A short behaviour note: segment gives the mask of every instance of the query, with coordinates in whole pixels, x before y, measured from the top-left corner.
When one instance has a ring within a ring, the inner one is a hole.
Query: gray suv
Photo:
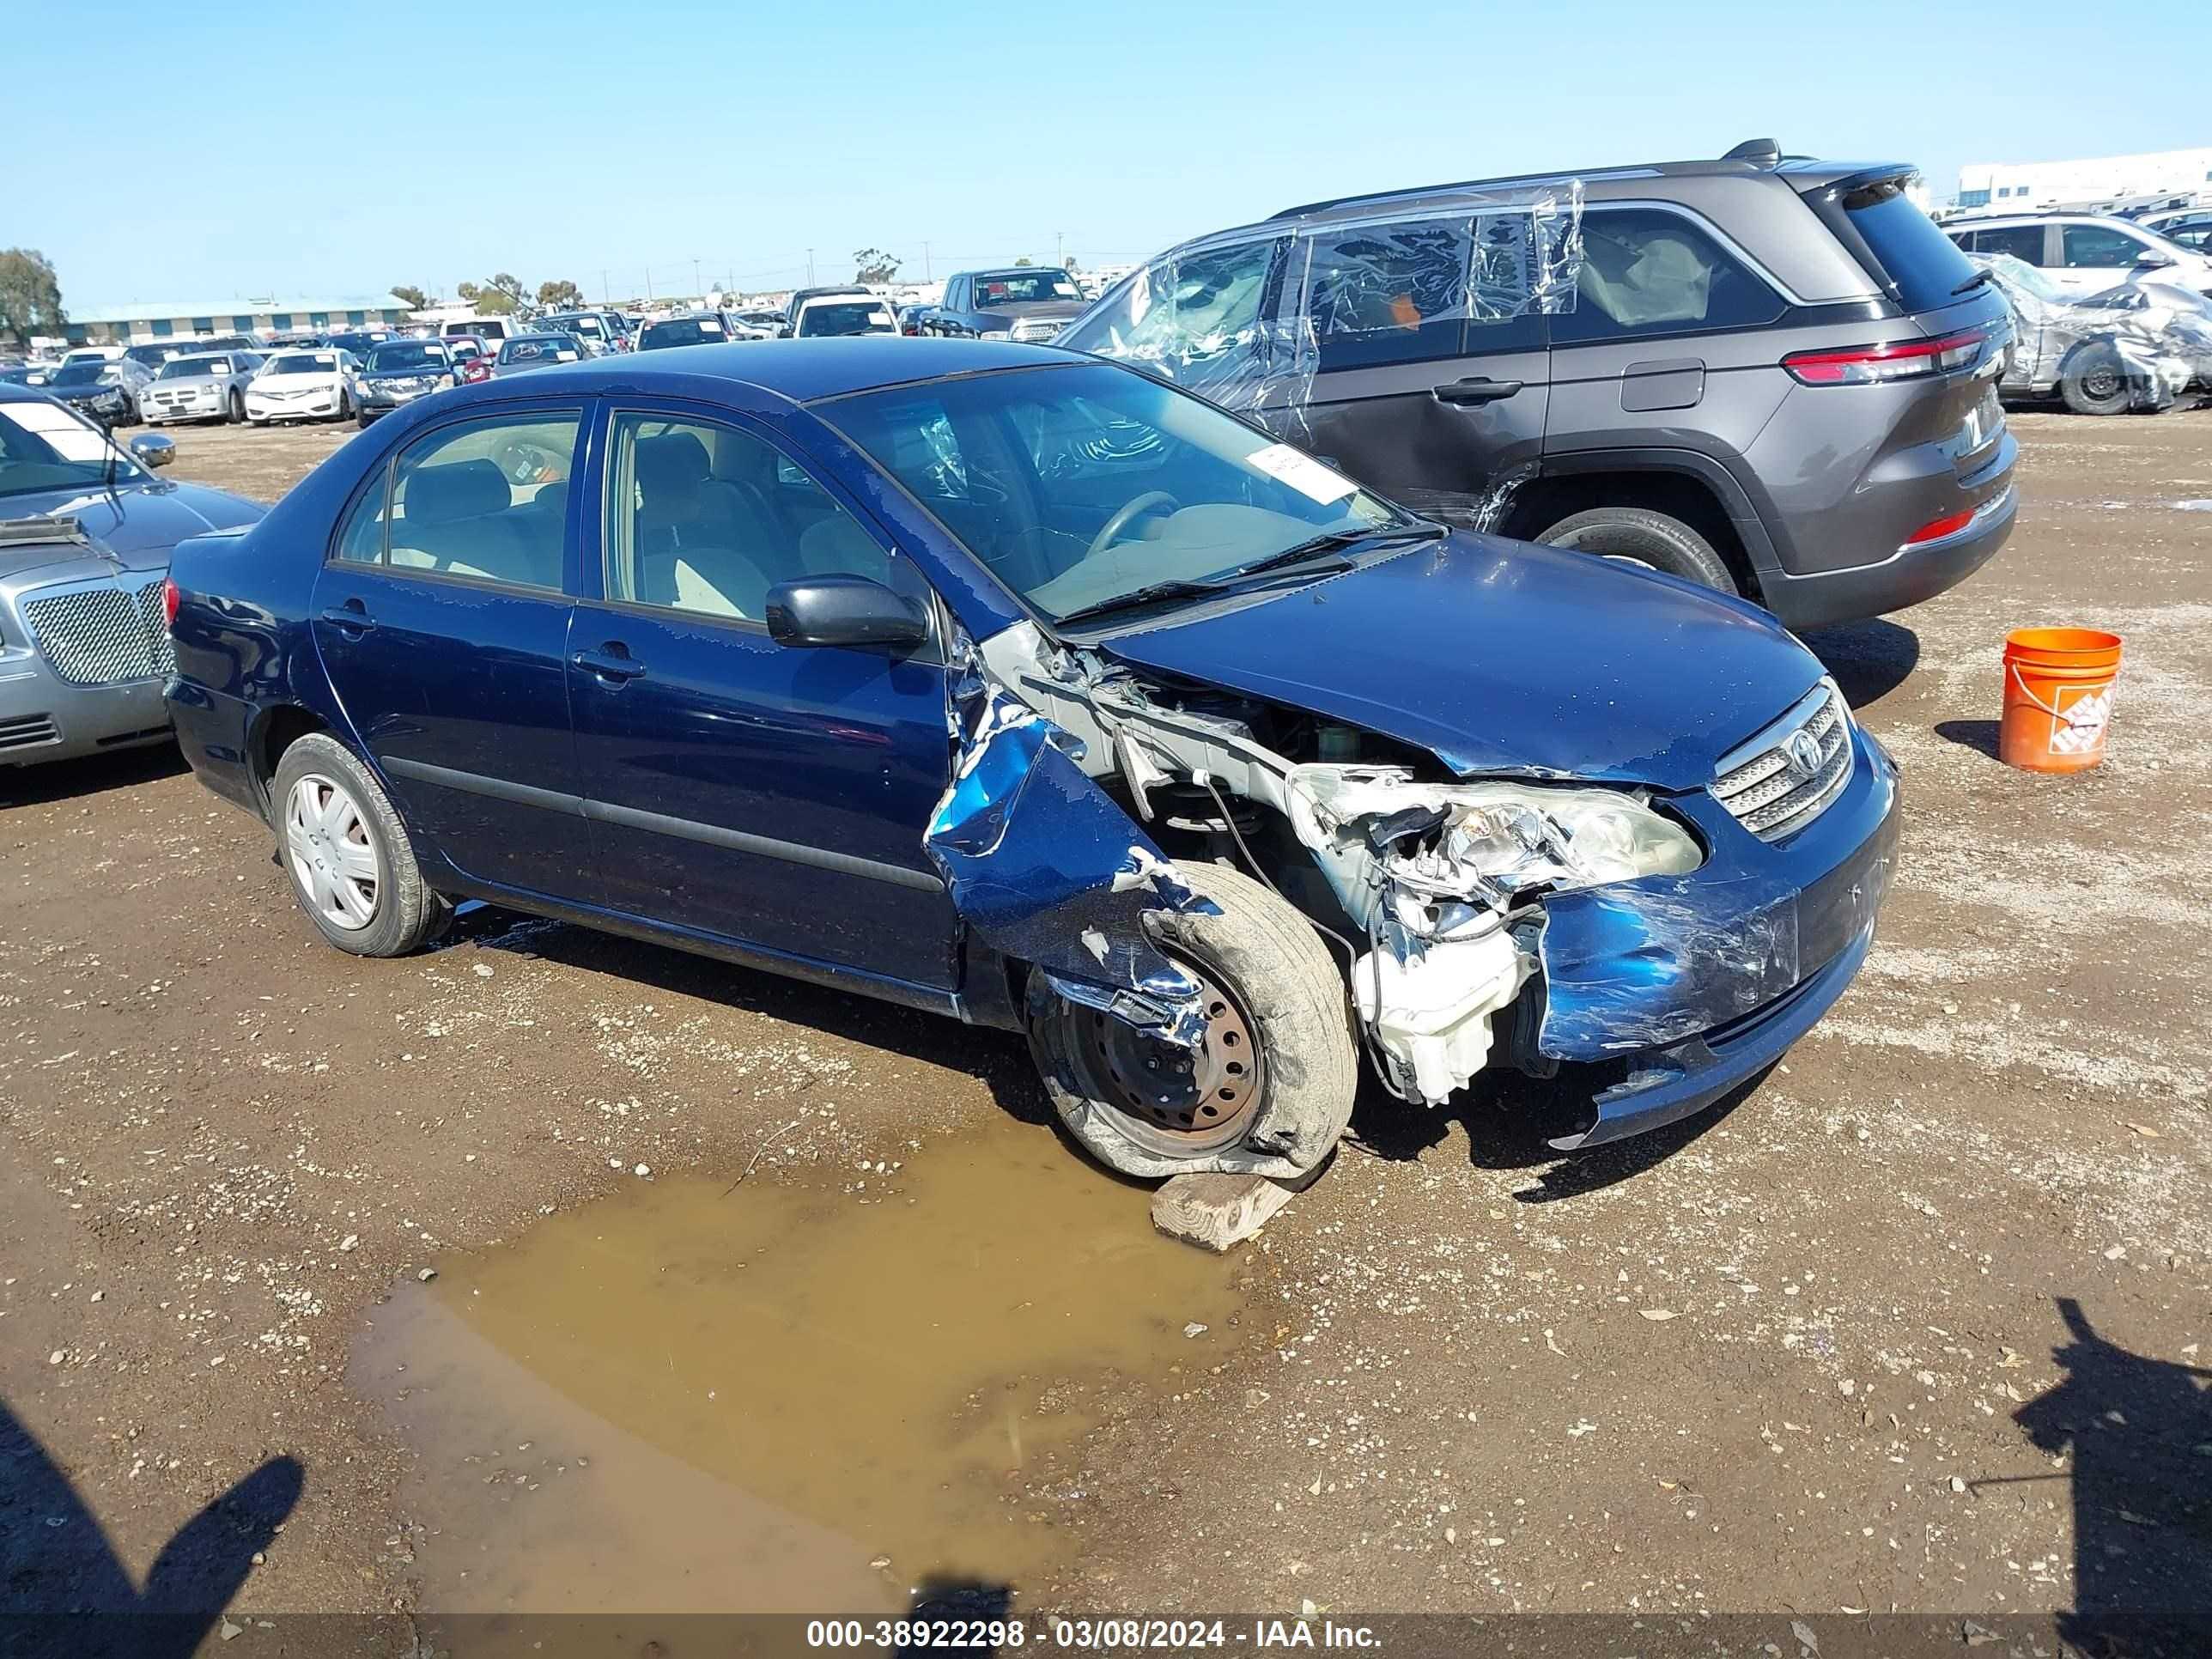
[[[1112,289],[1062,334],[1058,343],[1126,361],[1212,398],[1417,509],[1458,525],[1626,559],[1758,599],[1795,628],[1869,617],[1925,600],[1964,580],[1997,551],[2014,523],[2015,447],[1995,396],[2010,335],[2004,301],[1905,193],[1913,168],[1784,159],[1770,141],[1753,141],[1721,159],[1464,184],[1317,203],[1173,248]]]

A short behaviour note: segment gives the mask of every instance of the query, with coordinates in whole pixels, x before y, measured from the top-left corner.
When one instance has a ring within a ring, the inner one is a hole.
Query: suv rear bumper
[[[1848,568],[1800,574],[1779,569],[1760,570],[1761,601],[1794,630],[1860,619],[1903,609],[1933,598],[1965,581],[1990,559],[2008,539],[2018,515],[2018,490],[2008,478],[2000,495],[1990,497],[1972,523],[1963,530],[1935,540],[1900,548],[1881,562]]]

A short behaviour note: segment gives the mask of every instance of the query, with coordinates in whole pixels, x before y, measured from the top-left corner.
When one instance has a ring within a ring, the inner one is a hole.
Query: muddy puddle
[[[1088,1167],[1043,1128],[1005,1120],[977,1133],[924,1139],[896,1169],[823,1168],[796,1178],[660,1180],[548,1219],[507,1246],[443,1261],[432,1284],[404,1284],[356,1348],[352,1380],[386,1407],[419,1461],[405,1498],[423,1607],[442,1612],[659,1611],[896,1612],[927,1582],[1036,1587],[1079,1541],[1081,1438],[1110,1416],[1164,1409],[1178,1379],[1228,1358],[1250,1257],[1218,1260],[1159,1238],[1148,1225],[1148,1194]]]

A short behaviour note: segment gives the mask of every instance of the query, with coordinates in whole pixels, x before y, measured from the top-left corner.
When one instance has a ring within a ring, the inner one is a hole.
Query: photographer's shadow
[[[196,1514],[162,1548],[142,1585],[135,1585],[102,1526],[28,1427],[0,1400],[0,1650],[11,1653],[131,1656],[131,1659],[184,1659],[198,1649],[299,1499],[303,1483],[302,1466],[289,1455],[270,1459]]]

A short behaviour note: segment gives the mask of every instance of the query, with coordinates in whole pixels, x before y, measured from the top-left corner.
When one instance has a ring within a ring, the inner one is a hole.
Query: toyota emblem
[[[1824,759],[1820,741],[1808,730],[1801,729],[1791,733],[1783,745],[1785,757],[1793,772],[1801,778],[1808,779],[1819,773]]]

